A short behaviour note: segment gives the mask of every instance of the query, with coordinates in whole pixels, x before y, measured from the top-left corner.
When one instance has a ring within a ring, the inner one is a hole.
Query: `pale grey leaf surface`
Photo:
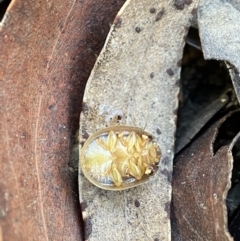
[[[103,49],[95,65],[87,84],[84,96],[82,113],[80,119],[80,149],[88,137],[98,130],[107,126],[122,125],[144,128],[148,132],[155,136],[161,149],[162,155],[158,173],[146,184],[124,191],[104,191],[92,185],[83,175],[79,167],[79,190],[85,228],[85,239],[95,241],[132,240],[171,240],[169,214],[171,195],[172,162],[174,151],[174,138],[176,127],[176,117],[178,106],[178,101],[180,70],[182,54],[187,32],[190,25],[193,11],[196,7],[198,1],[188,1],[179,5],[179,1],[137,0],[127,1],[116,17]]]
[[[240,103],[240,79],[239,75],[240,71],[240,37],[240,27],[239,23],[240,15],[240,6],[239,1],[235,1],[231,0],[227,1],[211,0],[201,0],[199,4],[198,13],[198,23],[203,52],[206,59],[213,59],[224,60],[234,65],[230,69],[230,73],[236,94]]]

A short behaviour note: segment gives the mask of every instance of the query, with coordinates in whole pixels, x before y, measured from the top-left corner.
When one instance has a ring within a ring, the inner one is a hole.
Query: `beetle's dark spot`
[[[156,16],[155,21],[159,21],[162,17],[165,11],[165,10],[163,7],[158,13]]]
[[[169,76],[173,76],[174,74],[173,70],[170,68],[169,67],[166,71]]]
[[[141,28],[140,27],[136,27],[135,30],[138,34],[139,33],[141,32]]]
[[[134,203],[137,208],[140,207],[140,202],[137,200],[136,199]]]
[[[86,210],[87,206],[86,202],[82,202],[81,204],[80,202],[81,210],[82,212]]]
[[[154,241],[161,241],[157,238],[155,238]]]
[[[91,235],[92,231],[92,224],[90,218],[86,218],[84,221],[83,219],[85,228],[84,231],[85,231],[84,234],[85,240],[88,240],[90,235]]]
[[[171,203],[170,202],[166,202],[165,204],[165,208],[164,209],[167,213],[167,218],[170,219],[170,211]]]
[[[88,139],[89,135],[87,132],[85,127],[82,127],[82,135],[84,139]]]
[[[114,20],[113,25],[114,23],[116,28],[122,27],[121,26],[122,22],[122,18],[118,16],[116,16]]]
[[[177,66],[180,67],[182,66],[182,59],[180,59],[179,61],[178,59]]]
[[[165,167],[161,172],[163,175],[167,177],[167,180],[170,184],[172,180],[172,172],[169,172]]]
[[[158,128],[157,127],[156,131],[159,136],[161,134],[161,130]]]
[[[184,0],[184,1],[186,5],[190,5],[192,2],[192,0]]]
[[[154,73],[153,72],[150,74],[150,78],[153,78],[154,77]]]
[[[53,104],[49,106],[48,109],[51,110],[56,106]]]
[[[184,0],[175,0],[174,2],[174,6],[177,8],[175,9],[182,10],[184,9]]]
[[[152,9],[151,7],[149,11],[151,12],[149,13],[155,13],[156,12],[156,8],[152,7]]]

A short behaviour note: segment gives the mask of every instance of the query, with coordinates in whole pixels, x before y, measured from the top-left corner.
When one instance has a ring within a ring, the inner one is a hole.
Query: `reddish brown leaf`
[[[0,176],[0,239],[9,241],[14,240],[81,240],[81,216],[77,194],[77,183],[68,167],[71,151],[71,138],[78,127],[78,122],[82,97],[86,80],[95,61],[96,57],[103,45],[109,26],[124,0],[76,1],[21,1],[15,0],[9,7],[0,28],[0,79],[2,83],[1,100],[2,107],[1,124],[1,134],[4,138],[1,149]]]
[[[200,137],[187,148],[179,154],[176,160],[176,164],[174,169],[173,186],[173,221],[173,228],[172,230],[173,240],[209,240],[213,241],[222,240],[233,240],[227,230],[227,217],[225,201],[227,193],[230,187],[231,179],[231,173],[233,162],[231,150],[233,145],[239,136],[232,141],[232,144],[224,146],[218,150],[216,154],[213,153],[213,145],[219,128],[222,124],[229,116],[222,119],[210,128]]]

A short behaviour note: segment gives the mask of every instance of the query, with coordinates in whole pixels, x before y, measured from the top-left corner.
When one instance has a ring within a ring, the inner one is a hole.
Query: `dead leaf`
[[[222,60],[226,61],[232,65],[232,67],[228,69],[232,78],[234,88],[239,101],[240,103],[240,80],[239,76],[240,70],[240,60],[239,56],[240,50],[240,41],[239,43],[240,29],[239,23],[240,15],[240,6],[238,1],[201,0],[198,9],[198,23],[202,47],[203,52],[206,59],[213,59]]]
[[[80,169],[79,178],[79,186],[80,198],[85,226],[85,240],[93,240],[170,240],[170,232],[169,211],[171,195],[172,160],[174,152],[174,136],[178,103],[179,82],[182,53],[186,35],[190,24],[190,20],[198,1],[176,1],[170,3],[169,1],[132,0],[127,1],[116,17],[104,47],[95,65],[87,84],[84,96],[83,109],[80,120],[80,146],[96,131],[107,126],[120,125],[128,125],[143,128],[156,137],[163,155],[158,175],[146,184],[124,191],[113,192],[102,190],[94,186],[85,178]]]
[[[81,101],[86,80],[99,52],[103,45],[110,24],[124,0],[76,1],[24,1],[14,0],[10,5],[1,23],[0,32],[0,79],[2,83],[1,97],[1,135],[3,139],[1,147],[0,176],[0,232],[4,241],[23,240],[82,240],[81,215],[78,198],[77,181],[68,169],[68,164],[71,152],[71,139],[78,126]]]
[[[240,137],[240,133],[232,140],[231,144],[222,147],[214,154],[213,147],[219,128],[225,122],[227,118],[237,118],[238,121],[240,117],[239,112],[226,116],[212,126],[189,146],[180,153],[176,159],[176,165],[174,166],[172,212],[172,234],[173,240],[222,240],[233,240],[227,230],[227,213],[225,201],[229,189],[231,185],[231,175],[233,163],[232,153],[231,152],[234,144]]]

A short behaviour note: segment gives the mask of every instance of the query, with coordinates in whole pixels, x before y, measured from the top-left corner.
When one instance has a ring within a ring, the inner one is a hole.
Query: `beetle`
[[[80,158],[80,163],[83,173],[91,183],[103,189],[110,190],[122,190],[137,186],[148,181],[150,176],[154,175],[156,173],[161,156],[161,151],[153,136],[141,128],[128,126],[111,126],[98,131],[89,137],[81,149]]]

